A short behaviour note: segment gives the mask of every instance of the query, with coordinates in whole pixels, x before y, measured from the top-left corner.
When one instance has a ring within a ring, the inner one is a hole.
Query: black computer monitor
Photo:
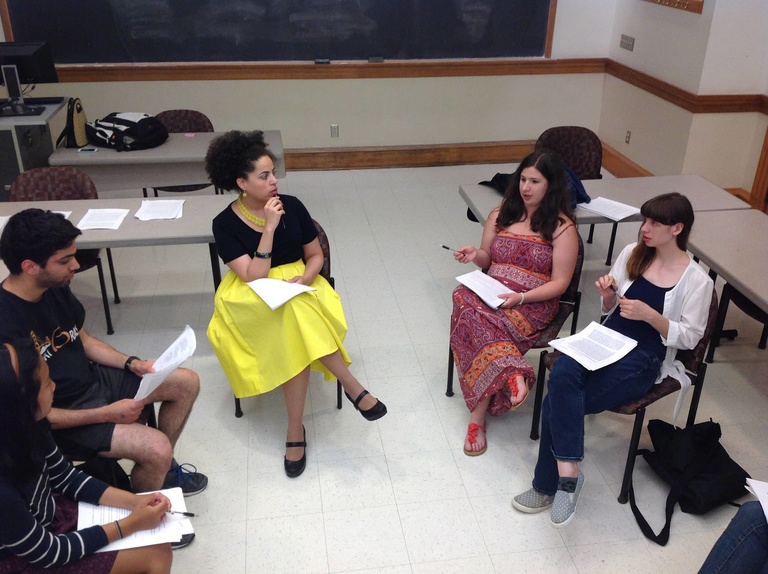
[[[2,70],[0,80],[8,89],[8,102],[0,111],[1,116],[38,115],[44,111],[44,107],[33,107],[24,105],[23,84],[57,83],[58,79],[50,47],[47,42],[0,42],[0,66]]]

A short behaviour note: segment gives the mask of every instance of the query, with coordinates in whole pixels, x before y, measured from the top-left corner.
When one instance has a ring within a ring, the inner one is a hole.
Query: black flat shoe
[[[285,472],[288,477],[293,478],[300,476],[304,471],[306,467],[306,449],[307,445],[306,440],[306,431],[303,426],[304,436],[304,440],[301,442],[286,442],[286,448],[297,447],[304,447],[304,453],[300,460],[294,461],[290,461],[284,456],[284,464]]]
[[[375,421],[387,414],[387,408],[385,404],[378,399],[375,405],[367,410],[362,410],[359,408],[359,404],[364,397],[370,393],[366,390],[363,390],[354,401],[349,394],[345,390],[345,395],[353,405],[367,421]]]

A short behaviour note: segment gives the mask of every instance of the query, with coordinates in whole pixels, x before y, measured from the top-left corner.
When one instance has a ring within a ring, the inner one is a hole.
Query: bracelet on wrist
[[[119,521],[115,521],[114,523],[117,529],[117,532],[120,540],[124,538],[121,528],[119,524]]]
[[[254,254],[255,257],[263,259],[270,259],[273,253],[269,252],[260,252],[256,251]]]
[[[518,306],[523,304],[524,302],[525,297],[525,293],[521,292],[521,299],[519,303],[518,302]]]
[[[130,356],[126,361],[123,368],[125,372],[130,373],[132,372],[130,367],[131,363],[135,360],[140,360],[139,357],[135,356]]]

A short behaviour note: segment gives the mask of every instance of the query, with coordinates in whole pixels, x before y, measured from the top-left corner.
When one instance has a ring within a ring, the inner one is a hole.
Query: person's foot
[[[584,476],[580,471],[576,479],[565,479],[561,477],[558,484],[558,489],[555,495],[551,511],[551,522],[554,527],[558,528],[566,526],[574,516],[580,492],[584,482]]]
[[[553,504],[555,496],[542,493],[532,488],[512,498],[511,504],[514,508],[522,512],[531,514],[541,512],[550,508]]]
[[[178,541],[171,542],[171,547],[174,551],[188,546],[192,543],[195,538],[195,533],[189,533],[187,534],[183,534],[180,540]]]
[[[208,479],[204,474],[197,472],[196,466],[186,463],[178,464],[174,457],[172,460],[171,467],[167,473],[162,488],[164,489],[180,487],[185,497],[192,496],[201,492],[207,487]]]
[[[288,477],[295,478],[301,475],[304,471],[306,467],[306,431],[302,424],[302,434],[303,440],[299,441],[290,441],[286,442],[286,454],[284,458],[284,469]]]
[[[355,400],[352,398],[349,393],[345,391],[345,394],[348,399],[361,414],[365,419],[372,422],[381,418],[387,414],[387,408],[385,404],[371,395],[367,390],[362,390]],[[373,404],[368,408],[361,408],[365,404]]]
[[[528,397],[529,391],[528,387],[523,377],[519,375],[514,375],[510,377],[509,382],[511,393],[512,410],[518,408],[526,399]]]
[[[478,456],[483,454],[487,449],[487,444],[486,429],[485,425],[470,422],[468,428],[464,446],[464,453],[468,456]]]

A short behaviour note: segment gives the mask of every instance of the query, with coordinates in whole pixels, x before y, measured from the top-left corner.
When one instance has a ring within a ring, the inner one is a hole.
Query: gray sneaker
[[[555,496],[542,493],[533,488],[527,491],[518,495],[513,498],[511,503],[514,508],[525,513],[539,513],[551,507],[553,503]]]
[[[577,504],[579,495],[584,482],[584,475],[580,471],[578,477],[574,492],[568,492],[558,489],[555,495],[551,511],[551,522],[554,527],[559,528],[566,526],[573,518]]]

